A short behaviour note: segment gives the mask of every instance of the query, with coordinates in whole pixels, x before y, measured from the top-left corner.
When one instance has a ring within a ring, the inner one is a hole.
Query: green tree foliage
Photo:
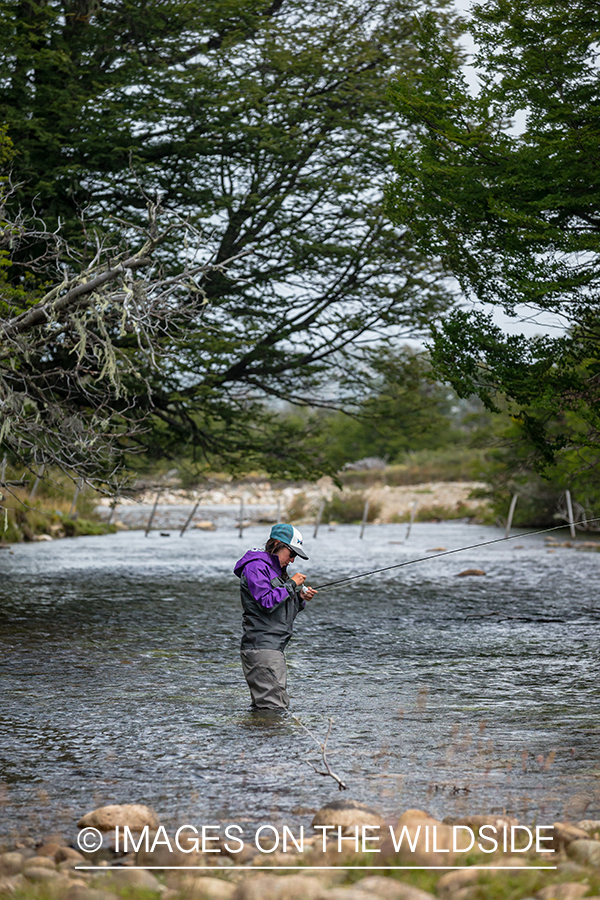
[[[439,373],[448,378],[461,396],[476,392],[490,409],[497,408],[497,391],[508,397],[510,412],[519,418],[543,468],[561,448],[588,446],[596,449],[600,440],[600,327],[598,317],[600,266],[600,76],[598,46],[600,10],[595,0],[492,0],[475,5],[468,27],[479,49],[475,60],[480,82],[479,90],[472,95],[461,71],[462,59],[429,17],[421,23],[421,69],[396,78],[391,94],[403,122],[410,126],[411,141],[397,143],[394,164],[398,176],[389,190],[388,207],[392,219],[410,229],[420,249],[440,258],[468,297],[498,306],[514,316],[524,304],[530,313],[549,312],[562,317],[567,334],[529,339],[504,334],[484,311],[455,310],[436,333],[432,355]]]
[[[255,463],[265,453],[283,469],[289,453],[265,431],[264,398],[282,398],[297,403],[313,402],[366,333],[421,334],[450,301],[434,265],[416,249],[408,229],[394,229],[380,208],[385,177],[380,164],[398,127],[384,90],[392,73],[421,67],[414,50],[412,14],[432,6],[434,0],[326,0],[318,3],[295,0],[221,0],[198,5],[179,0],[155,4],[85,0],[0,1],[1,116],[7,123],[17,151],[12,170],[21,203],[51,230],[62,221],[64,236],[84,261],[93,256],[99,231],[121,248],[131,237],[130,222],[140,227],[149,198],[160,198],[165,223],[174,225],[153,256],[165,273],[198,263],[227,264],[226,270],[208,268],[189,281],[187,294],[172,301],[197,310],[176,333],[159,367],[143,366],[143,391],[132,381],[129,417],[143,416],[146,443],[169,450],[185,443],[200,455],[221,454],[221,464]],[[16,283],[38,250],[32,242],[15,247],[11,275]],[[182,219],[193,234],[192,244],[181,244]],[[448,0],[437,0],[435,8],[443,10]]]
[[[593,448],[573,447],[557,455],[554,463],[547,463],[542,477],[532,463],[532,448],[531,441],[521,420],[494,416],[485,426],[486,451],[480,473],[481,479],[488,482],[489,488],[483,492],[490,502],[495,515],[505,522],[513,495],[518,494],[513,522],[516,527],[548,527],[569,521],[565,491],[570,490],[575,521],[582,523],[577,529],[581,531],[600,531],[600,522],[593,519],[600,514],[600,469],[596,452]],[[569,429],[584,430],[584,423],[578,421],[577,413],[567,412],[566,416]]]
[[[408,348],[393,351],[385,347],[369,353],[359,374],[354,375],[354,393],[361,397],[352,416],[339,412],[329,417],[322,427],[328,455],[336,467],[367,457],[379,457],[390,463],[399,462],[407,452],[438,449],[465,441],[465,434],[459,430],[455,394],[434,380],[427,357]]]
[[[0,128],[0,166],[4,166],[12,156],[12,142],[7,133],[7,128],[5,125]]]
[[[12,142],[8,136],[6,126],[0,126],[0,173],[6,167],[13,154]],[[10,260],[8,252],[0,248],[0,288],[6,285],[6,275],[5,270],[10,264]],[[6,191],[6,177],[0,176],[0,206],[2,203],[2,199]],[[4,223],[0,216],[0,228],[4,228]],[[3,298],[0,294],[0,304]]]

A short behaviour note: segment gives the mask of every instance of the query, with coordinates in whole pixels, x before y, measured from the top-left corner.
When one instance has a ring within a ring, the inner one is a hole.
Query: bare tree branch
[[[92,261],[86,263],[67,246],[59,231],[47,232],[43,223],[20,212],[8,214],[7,201],[19,189],[17,184],[0,194],[0,252],[11,261],[14,271],[42,273],[42,284],[54,281],[39,300],[29,286],[31,279],[14,277],[10,283],[0,283],[0,444],[28,469],[34,464],[57,469],[96,485],[117,478],[120,453],[147,429],[154,402],[154,381],[168,362],[177,362],[178,338],[203,315],[207,295],[196,279],[214,271],[224,274],[229,261],[199,263],[198,256],[207,256],[200,233],[181,217],[171,215],[168,228],[157,228],[162,212],[159,202],[148,202],[148,227],[130,227],[128,246],[114,247],[95,234]],[[163,274],[163,264],[153,258],[154,251],[175,234],[186,251],[174,273]],[[19,262],[21,249],[35,247],[25,266]]]

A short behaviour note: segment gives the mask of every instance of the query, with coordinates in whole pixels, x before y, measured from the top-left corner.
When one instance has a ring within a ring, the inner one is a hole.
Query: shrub
[[[292,522],[299,521],[308,515],[308,501],[304,491],[296,495],[287,509],[287,518]]]
[[[330,501],[325,504],[324,512],[323,516],[325,520],[334,520],[344,524],[361,523],[366,499],[363,493],[356,492],[345,494],[334,494]],[[368,521],[371,522],[379,515],[381,507],[377,502],[370,501],[368,513]]]
[[[406,454],[402,462],[379,470],[355,471],[342,472],[338,477],[343,485],[358,488],[364,488],[381,483],[393,486],[416,484],[431,482],[468,481],[481,479],[485,455],[485,450],[457,447],[434,451],[429,450]]]

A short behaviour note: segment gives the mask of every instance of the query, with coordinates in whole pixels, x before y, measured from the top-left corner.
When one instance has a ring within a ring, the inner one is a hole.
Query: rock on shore
[[[127,825],[133,831],[140,831],[146,826],[156,829],[159,825],[159,820],[153,809],[141,804],[124,804],[120,805],[110,805],[99,808],[85,814],[77,823],[79,828],[93,827],[101,831],[111,831],[117,826],[123,827]]]
[[[396,837],[404,827],[415,846],[415,853],[394,846],[389,839],[386,852],[370,854],[337,853],[337,837],[331,834],[327,850],[323,853],[322,835],[307,839],[308,855],[303,861],[295,854],[253,852],[244,854],[245,872],[232,868],[242,860],[215,854],[197,855],[195,865],[210,866],[210,871],[148,871],[134,867],[141,864],[139,856],[119,856],[109,849],[99,865],[106,868],[91,872],[75,868],[88,861],[59,835],[48,836],[35,846],[26,838],[13,849],[0,854],[0,897],[17,897],[27,900],[269,900],[481,900],[485,897],[544,900],[600,900],[600,821],[554,822],[553,852],[535,852],[463,857],[445,854],[444,860],[425,846],[418,826],[436,826],[439,844],[447,847],[450,830],[457,824],[477,831],[485,825],[500,828],[516,826],[519,820],[506,816],[469,815],[440,822],[424,810],[411,809],[403,812],[392,826]],[[353,800],[331,802],[316,813],[313,824],[330,825],[341,832],[382,823],[382,835],[388,827],[378,811]],[[117,824],[153,828],[159,823],[155,811],[139,803],[93,809],[79,820],[80,827],[113,827]],[[300,861],[314,865],[331,865],[329,870],[305,870],[291,874],[286,868]],[[409,869],[394,871],[393,875],[369,872],[369,865],[409,865]],[[467,867],[423,873],[414,866],[450,865]],[[274,870],[266,874],[255,867],[269,865]],[[364,873],[347,866],[364,865]]]

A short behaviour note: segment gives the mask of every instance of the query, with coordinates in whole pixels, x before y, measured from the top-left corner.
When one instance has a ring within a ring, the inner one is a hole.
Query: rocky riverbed
[[[71,843],[63,833],[15,840],[0,853],[0,896],[35,898],[42,900],[114,900],[126,898],[177,900],[349,900],[485,900],[491,898],[550,900],[596,900],[600,894],[600,820],[523,824],[513,817],[475,814],[440,821],[422,810],[408,810],[388,821],[365,804],[345,800],[332,802],[316,812],[301,832],[265,825],[248,830],[246,822],[185,827],[173,834],[161,826],[155,811],[141,804],[114,805],[91,810],[78,821],[76,837]]]

